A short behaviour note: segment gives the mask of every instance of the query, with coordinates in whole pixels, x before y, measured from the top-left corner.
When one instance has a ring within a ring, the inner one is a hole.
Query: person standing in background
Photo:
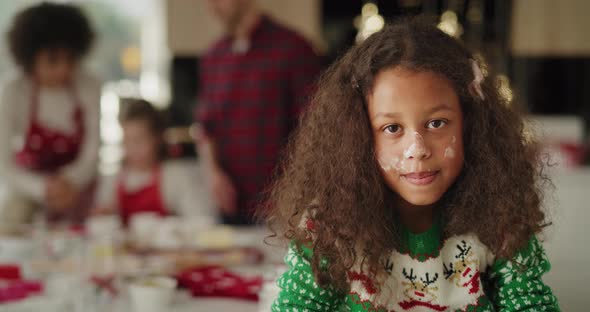
[[[89,21],[81,10],[73,5],[49,3],[41,3],[21,11],[14,19],[7,36],[8,45],[19,71],[17,75],[2,85],[0,96],[0,176],[9,189],[0,213],[2,223],[12,225],[29,221],[35,208],[43,207],[48,216],[76,222],[81,221],[85,213],[83,207],[95,176],[99,143],[99,106],[101,85],[99,81],[81,69],[81,62],[88,53],[94,40],[94,33]]]
[[[299,113],[308,101],[312,84],[319,71],[319,59],[310,46],[300,35],[276,22],[261,12],[255,0],[209,0],[208,4],[214,14],[224,25],[226,34],[203,55],[200,65],[200,104],[197,110],[197,144],[200,157],[208,174],[212,199],[219,209],[226,224],[254,224],[253,213],[261,192],[269,180],[290,132],[296,124]]]

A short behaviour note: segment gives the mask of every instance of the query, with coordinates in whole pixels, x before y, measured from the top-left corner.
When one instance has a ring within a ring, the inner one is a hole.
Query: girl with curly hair
[[[288,270],[277,280],[281,291],[273,306],[273,311],[486,311],[558,311],[558,302],[540,277],[551,268],[537,235],[547,223],[541,208],[543,189],[550,182],[543,173],[537,145],[525,135],[523,120],[499,94],[498,88],[480,68],[480,61],[456,40],[420,19],[410,19],[387,27],[351,49],[321,77],[317,92],[290,143],[278,177],[267,199],[267,220],[276,237],[291,242],[286,259]]]
[[[81,62],[90,50],[94,37],[94,33],[88,19],[78,7],[69,4],[41,3],[24,9],[15,16],[7,34],[9,50],[19,70],[17,74],[2,85],[0,101],[0,144],[3,148],[0,153],[0,172],[9,189],[8,197],[3,205],[0,218],[4,224],[15,224],[29,221],[34,210],[41,207],[48,216],[75,222],[82,220],[95,175],[99,142],[99,107],[101,84],[97,79],[82,70]]]

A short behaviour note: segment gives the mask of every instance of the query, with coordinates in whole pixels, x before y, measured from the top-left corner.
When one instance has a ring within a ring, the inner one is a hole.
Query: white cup
[[[143,247],[151,247],[153,243],[154,234],[156,234],[161,222],[161,217],[154,213],[139,213],[131,217],[129,230],[134,241],[138,246]]]
[[[131,283],[129,287],[129,292],[132,311],[137,312],[158,312],[169,311],[167,309],[171,302],[177,283],[175,279],[168,277],[148,277],[144,278],[140,278]]]
[[[120,232],[122,227],[119,215],[105,215],[103,216],[96,216],[90,217],[87,221],[87,226],[88,234],[92,237],[96,237],[109,235]]]
[[[35,245],[32,239],[17,237],[2,237],[0,240],[0,261],[5,262],[14,262],[19,263],[26,260],[31,258],[35,250]]]
[[[164,217],[166,218],[161,218],[157,228],[152,230],[153,236],[152,234],[153,239],[151,243],[153,247],[160,249],[177,249],[183,246],[184,242],[182,230],[182,219],[178,217]]]

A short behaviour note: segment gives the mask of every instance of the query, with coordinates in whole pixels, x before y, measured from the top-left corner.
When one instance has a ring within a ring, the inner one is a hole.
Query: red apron
[[[75,125],[75,130],[73,134],[67,134],[47,128],[40,123],[38,119],[39,102],[38,97],[39,88],[37,83],[33,83],[33,94],[31,99],[30,122],[26,132],[22,149],[16,153],[15,158],[18,165],[22,167],[33,171],[50,174],[56,173],[62,167],[74,161],[78,156],[83,139],[85,130],[82,115],[82,108],[76,92],[72,88],[72,98],[75,104],[75,109],[72,115],[72,119]]]
[[[156,168],[152,177],[152,181],[141,189],[131,192],[126,190],[122,180],[123,176],[119,179],[117,187],[117,196],[120,215],[124,225],[127,226],[132,216],[139,213],[154,213],[161,216],[166,216],[169,214],[162,199],[160,185],[160,169]]]
[[[85,128],[84,125],[82,107],[74,87],[71,88],[71,97],[75,104],[75,108],[72,114],[72,119],[75,128],[72,134],[63,133],[46,127],[40,123],[38,118],[39,104],[39,87],[37,83],[33,82],[33,91],[31,99],[30,122],[25,134],[23,145],[20,151],[15,154],[15,161],[20,167],[28,169],[35,172],[47,174],[56,174],[62,167],[71,163],[78,157],[84,137]],[[70,211],[59,213],[50,212],[47,216],[50,220],[56,220],[65,218],[75,222],[81,222],[84,218],[92,200],[94,187],[92,183],[90,184],[81,197],[80,201],[76,207]]]

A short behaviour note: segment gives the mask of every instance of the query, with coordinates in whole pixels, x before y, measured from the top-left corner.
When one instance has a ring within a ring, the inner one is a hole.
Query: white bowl
[[[129,287],[129,292],[132,310],[138,312],[156,312],[167,311],[167,308],[170,304],[178,282],[174,279],[169,277],[148,277],[146,278],[140,278],[132,282]]]

